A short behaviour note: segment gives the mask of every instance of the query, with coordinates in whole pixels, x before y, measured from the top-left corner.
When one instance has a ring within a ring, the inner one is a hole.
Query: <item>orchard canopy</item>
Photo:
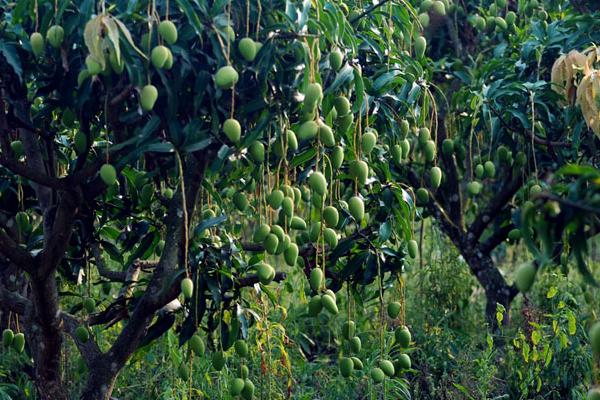
[[[409,0],[349,1],[174,0],[130,1],[0,0],[0,321],[5,349],[26,354],[32,399],[109,399],[122,369],[163,337],[177,338],[170,361],[190,395],[207,376],[196,373],[195,361],[206,360],[224,398],[280,398],[271,392],[271,354],[281,359],[284,398],[292,398],[296,389],[289,349],[310,346],[314,320],[327,326],[334,362],[343,378],[368,381],[372,390],[380,385],[395,398],[410,398],[411,350],[419,344],[411,339],[411,321],[406,319],[406,272],[424,267],[423,244],[427,237],[426,223],[437,228],[464,261],[484,294],[488,329],[493,334],[510,322],[510,305],[518,294],[530,290],[540,269],[577,268],[591,289],[597,284],[587,261],[588,244],[599,228],[600,49],[600,18],[591,2],[519,0]],[[528,258],[510,278],[499,268],[494,255],[518,244]],[[285,328],[291,308],[306,322],[306,331],[291,340]],[[353,319],[369,314],[377,329],[361,335]],[[72,390],[63,371],[78,363],[77,388]],[[260,357],[262,370],[249,369],[249,357]],[[374,351],[360,352],[366,340]]]

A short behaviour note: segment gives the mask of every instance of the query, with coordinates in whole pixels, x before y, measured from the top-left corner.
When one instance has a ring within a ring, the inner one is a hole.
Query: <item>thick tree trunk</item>
[[[62,333],[60,315],[58,307],[58,295],[56,281],[53,276],[39,280],[35,279],[30,280],[32,291],[31,296],[32,306],[29,314],[26,318],[26,338],[34,360],[35,383],[41,400],[64,400],[68,398],[66,389],[63,384],[61,376],[61,365]]]
[[[121,367],[118,366],[114,363],[107,362],[106,357],[102,355],[102,360],[98,360],[94,367],[90,368],[87,382],[81,397],[82,400],[110,400],[113,389]]]
[[[489,255],[483,253],[477,249],[460,249],[462,254],[474,275],[485,291],[486,297],[486,318],[492,330],[496,332],[499,328],[496,316],[498,305],[502,305],[505,310],[504,321],[508,321],[508,312],[513,299],[518,294],[518,290],[513,286],[509,286]]]

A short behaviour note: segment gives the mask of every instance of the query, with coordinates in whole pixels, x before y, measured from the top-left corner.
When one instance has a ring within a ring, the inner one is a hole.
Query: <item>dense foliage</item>
[[[595,398],[598,375],[590,349],[600,352],[594,256],[589,251],[598,229],[600,205],[598,74],[599,15],[583,2],[521,0],[467,1],[280,1],[174,0],[113,2],[20,0],[0,2],[4,17],[0,25],[0,303],[7,376],[6,397],[109,399],[113,392],[131,399],[138,390],[147,398],[458,398],[535,398],[545,391],[545,398]],[[136,383],[135,370],[149,383],[145,388],[125,390]],[[519,266],[505,273],[509,254]],[[511,366],[500,371],[494,359]],[[491,383],[500,372],[504,385]],[[582,288],[567,278],[585,281]]]

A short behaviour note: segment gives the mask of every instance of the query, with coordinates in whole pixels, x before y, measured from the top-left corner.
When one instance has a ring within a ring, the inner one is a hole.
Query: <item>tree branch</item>
[[[26,298],[15,292],[8,290],[0,281],[0,307],[4,309],[8,310],[21,315],[25,314],[26,310],[31,306],[31,302]]]
[[[91,334],[88,341],[84,343],[78,339],[75,333],[76,329],[83,324],[74,316],[63,311],[62,310],[61,315],[64,331],[69,334],[75,343],[88,368],[92,368],[95,361],[102,353],[102,352]]]
[[[510,231],[516,227],[512,224],[508,224],[493,232],[485,241],[478,244],[478,248],[483,254],[488,255],[499,245],[506,240]]]
[[[29,252],[18,245],[4,230],[0,228],[0,254],[2,254],[20,268],[27,272],[31,273],[34,271],[35,259]]]

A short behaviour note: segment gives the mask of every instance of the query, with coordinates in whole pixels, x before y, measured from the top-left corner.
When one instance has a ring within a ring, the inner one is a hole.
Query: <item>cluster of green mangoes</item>
[[[12,329],[8,328],[3,331],[2,339],[3,345],[6,348],[12,347],[15,351],[19,353],[23,352],[25,345],[25,334],[18,332],[20,333],[15,334]]]
[[[468,20],[471,25],[479,31],[483,32],[487,30],[490,31],[496,30],[497,32],[514,31],[516,27],[517,19],[517,13],[513,10],[507,11],[507,0],[495,0],[487,9],[486,16],[482,16],[478,14],[469,15]],[[530,0],[523,3],[523,7],[521,11],[526,15],[535,16],[545,23],[548,18],[548,14],[540,5],[539,0]]]
[[[419,7],[419,12],[418,19],[420,24],[425,28],[429,27],[430,21],[430,14],[440,16],[445,16],[449,5],[449,1],[433,0],[423,0]]]
[[[35,32],[30,35],[29,43],[32,51],[35,57],[41,57],[45,52],[45,45],[46,39],[50,45],[55,48],[59,48],[62,44],[64,39],[64,29],[59,25],[54,25],[49,27],[46,33],[45,39],[41,33]]]
[[[411,336],[409,329],[405,326],[397,328],[394,333],[395,340],[394,344],[401,352],[394,361],[387,359],[380,359],[377,366],[372,368],[370,374],[371,377],[375,383],[379,383],[383,381],[387,375],[388,378],[398,377],[402,376],[403,373],[411,368],[411,360],[409,355],[405,351],[410,346]]]

